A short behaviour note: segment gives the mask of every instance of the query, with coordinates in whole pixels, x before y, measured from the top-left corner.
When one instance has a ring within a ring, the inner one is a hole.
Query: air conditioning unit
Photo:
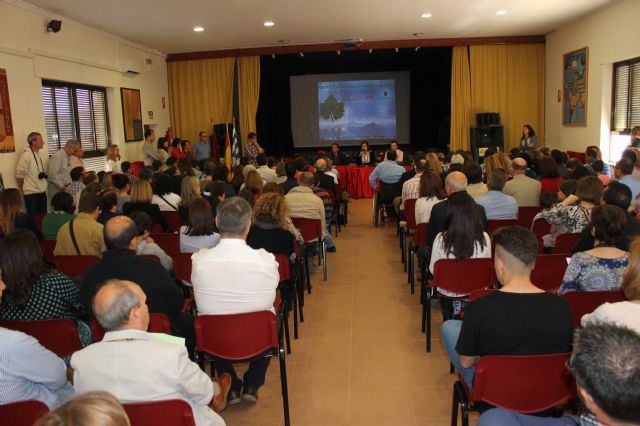
[[[121,66],[121,72],[124,73],[137,75],[143,72],[143,64],[139,63],[139,62],[128,59],[122,59],[120,64]]]

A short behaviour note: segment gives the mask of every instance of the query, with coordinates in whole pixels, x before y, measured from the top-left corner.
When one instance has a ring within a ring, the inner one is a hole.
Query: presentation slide
[[[368,140],[371,145],[386,145],[390,139],[397,139],[401,144],[410,142],[409,119],[410,79],[409,72],[402,71],[384,72],[304,75],[290,77],[291,101],[291,128],[295,147],[301,147],[325,149],[335,142],[345,146],[358,146],[362,140]]]
[[[391,139],[396,138],[396,109],[395,86],[394,80],[359,80],[355,81],[318,82],[318,114],[319,140],[328,141]]]

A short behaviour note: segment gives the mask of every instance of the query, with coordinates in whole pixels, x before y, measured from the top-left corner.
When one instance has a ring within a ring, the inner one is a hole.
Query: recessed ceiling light
[[[202,32],[204,31],[204,27],[200,26],[195,26],[193,29],[194,32]]]
[[[266,27],[271,27],[275,25],[273,21],[266,21],[262,24]]]
[[[423,18],[431,18],[432,16],[432,14],[430,13],[424,13],[420,16]]]
[[[507,13],[507,11],[505,10],[498,10],[497,12],[496,10],[496,15],[506,15]]]

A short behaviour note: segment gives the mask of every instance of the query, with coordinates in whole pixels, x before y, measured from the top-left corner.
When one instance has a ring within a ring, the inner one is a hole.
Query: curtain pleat
[[[468,46],[454,46],[452,52],[451,103],[450,142],[450,150],[455,151],[459,149],[470,150],[470,134],[472,102],[471,83],[468,50]]]
[[[171,119],[174,130],[174,134],[186,139],[197,140],[198,132],[203,131],[211,134],[211,124],[228,123],[232,120],[234,67],[235,58],[222,58],[173,62],[168,62],[168,71],[170,102]]]
[[[252,56],[250,57],[241,57],[237,58],[238,72],[238,85],[240,124],[240,130],[242,145],[242,150],[244,153],[247,140],[248,133],[256,131],[256,115],[260,92],[260,56]]]

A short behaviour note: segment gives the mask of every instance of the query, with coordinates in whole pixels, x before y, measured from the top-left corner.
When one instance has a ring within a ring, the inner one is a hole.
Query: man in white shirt
[[[77,394],[95,391],[108,391],[124,403],[180,399],[187,401],[192,409],[197,426],[209,425],[224,426],[225,421],[207,405],[212,404],[219,412],[226,406],[225,401],[230,382],[230,377],[221,377],[220,384],[212,382],[208,375],[189,359],[185,345],[156,341],[153,334],[146,332],[149,324],[149,315],[145,294],[138,285],[130,281],[114,279],[102,284],[93,301],[93,311],[98,321],[107,332],[102,340],[74,353],[71,359],[71,366],[74,370],[74,386]]]
[[[214,248],[201,250],[192,256],[192,282],[197,309],[200,315],[220,315],[244,313],[269,310],[275,313],[273,306],[279,281],[278,264],[273,255],[262,249],[254,250],[246,244],[246,238],[250,230],[252,211],[248,202],[239,197],[229,197],[218,205],[215,221],[221,235],[220,243]],[[215,369],[219,375],[226,373],[232,376],[232,385],[228,397],[228,403],[233,406],[242,400],[256,403],[258,388],[263,385],[270,358],[260,354],[251,360],[249,369],[245,374],[242,380],[238,379],[232,364],[219,361],[214,362]],[[239,397],[242,388],[242,398]]]
[[[263,153],[257,154],[256,161],[258,165],[256,170],[262,178],[265,184],[271,182],[275,182],[277,179],[277,175],[274,169],[270,168],[268,165],[268,157]]]
[[[420,181],[422,176],[424,172],[428,171],[428,165],[426,160],[420,160],[415,166],[416,173],[415,176],[405,182],[402,187],[402,200],[400,209],[404,211],[404,205],[406,200],[414,199],[418,199],[420,194]]]
[[[70,138],[63,147],[58,150],[50,157],[48,165],[48,186],[47,191],[49,200],[51,200],[56,193],[65,191],[72,181],[70,174],[71,168],[71,162],[70,157],[73,156],[80,147],[80,143],[76,140]]]
[[[28,135],[27,139],[29,147],[20,155],[16,168],[16,178],[18,187],[22,192],[24,197],[27,214],[35,218],[37,214],[45,214],[47,211],[47,198],[46,194],[47,186],[47,176],[42,158],[40,156],[39,151],[43,148],[44,142],[40,133],[33,132]]]

